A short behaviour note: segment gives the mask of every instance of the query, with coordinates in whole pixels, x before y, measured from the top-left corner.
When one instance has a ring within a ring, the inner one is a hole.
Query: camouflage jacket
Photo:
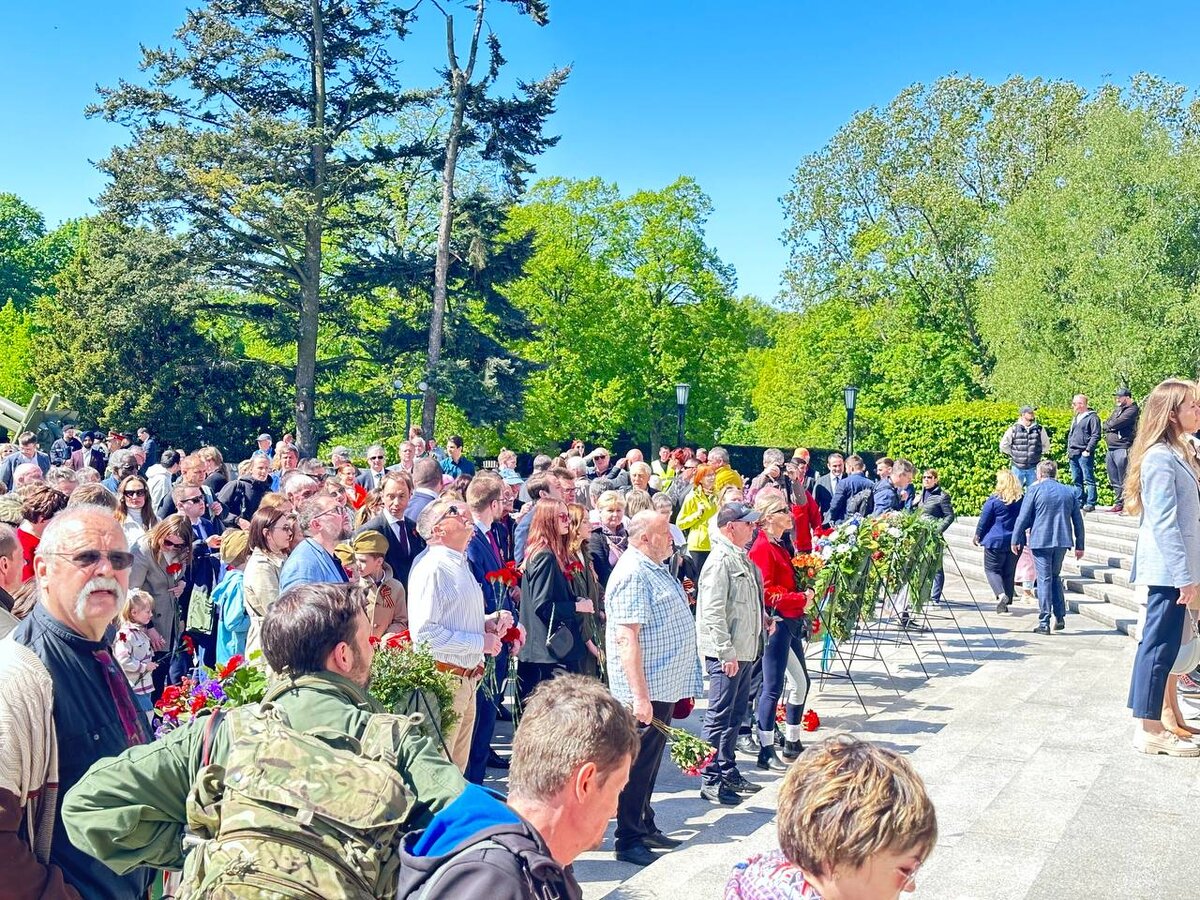
[[[206,715],[156,741],[96,762],[66,796],[62,805],[64,822],[72,843],[121,874],[141,865],[177,870],[183,866],[183,840],[187,815],[187,799],[202,763],[204,728]],[[358,738],[371,714],[385,711],[362,688],[347,679],[329,672],[318,676],[323,684],[295,686],[275,701],[295,730],[330,729]],[[465,782],[455,766],[442,756],[432,741],[415,730],[406,738],[396,767],[415,802],[405,828],[420,828],[461,793]],[[212,736],[210,763],[221,765],[229,751],[228,739],[222,722]]]

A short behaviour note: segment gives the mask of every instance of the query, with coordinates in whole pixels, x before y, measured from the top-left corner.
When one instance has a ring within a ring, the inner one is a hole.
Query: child
[[[248,532],[231,529],[224,533],[219,557],[226,568],[224,575],[212,593],[212,601],[219,610],[217,640],[217,663],[224,666],[232,657],[245,654],[250,620],[244,605],[244,570],[250,554]]]
[[[149,721],[153,724],[153,711],[152,696],[154,687],[151,675],[158,665],[152,661],[153,653],[148,632],[153,612],[153,598],[147,592],[140,590],[130,590],[121,612],[119,627],[115,643],[115,658],[129,681],[139,708],[145,712]]]
[[[368,588],[367,612],[372,624],[372,636],[385,640],[408,629],[408,614],[405,590],[384,560],[388,546],[386,538],[378,532],[369,530],[360,533],[351,540],[338,546],[336,552],[350,576],[350,581]]]

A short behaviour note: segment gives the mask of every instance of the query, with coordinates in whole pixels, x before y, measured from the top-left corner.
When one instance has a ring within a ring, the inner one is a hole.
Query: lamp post
[[[676,448],[684,446],[685,424],[685,419],[686,411],[690,390],[690,385],[686,383],[680,383],[675,386],[676,391],[677,411],[677,439]]]
[[[854,450],[854,419],[858,389],[855,385],[849,385],[844,388],[844,401],[846,412],[846,439],[847,455],[853,454]]]
[[[406,422],[404,435],[404,439],[407,440],[411,427],[411,410],[413,401],[422,399],[427,386],[424,380],[418,384],[418,389],[421,393],[410,393],[404,391],[404,382],[400,379],[396,379],[393,384],[398,393],[398,397],[406,402]]]

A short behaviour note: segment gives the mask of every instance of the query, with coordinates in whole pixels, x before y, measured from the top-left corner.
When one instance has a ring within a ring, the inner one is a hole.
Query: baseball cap
[[[1127,387],[1122,387],[1117,389],[1114,393],[1113,397],[1131,397],[1132,395],[1130,391]]]
[[[738,521],[743,522],[756,522],[760,517],[760,513],[742,503],[731,503],[722,507],[718,515],[718,526],[723,527],[732,522]]]
[[[1036,408],[1028,405],[1021,407],[1019,411],[1022,415],[1026,413],[1032,413],[1036,412]]]
[[[791,457],[791,461],[802,460],[808,463],[810,460],[810,454],[807,448],[800,447],[795,449]]]

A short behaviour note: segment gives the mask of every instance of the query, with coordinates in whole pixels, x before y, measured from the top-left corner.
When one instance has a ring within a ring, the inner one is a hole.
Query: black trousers
[[[631,767],[629,779],[618,800],[615,846],[616,850],[624,850],[641,843],[645,837],[657,831],[651,801],[667,737],[651,725],[639,725],[640,747],[638,754]],[[666,725],[670,725],[674,706],[673,702],[652,702],[653,716]]]
[[[990,588],[995,596],[1006,596],[1010,601],[1014,598],[1015,584],[1015,573],[1019,557],[1007,547],[994,549],[984,547],[984,569]]]
[[[709,678],[708,705],[702,731],[703,738],[716,749],[716,758],[703,772],[702,776],[705,784],[711,786],[719,784],[723,781],[737,780],[740,776],[736,763],[735,748],[741,715],[747,707],[751,670],[751,662],[739,662],[738,672],[733,676],[726,675],[720,660],[706,657],[703,662]]]

